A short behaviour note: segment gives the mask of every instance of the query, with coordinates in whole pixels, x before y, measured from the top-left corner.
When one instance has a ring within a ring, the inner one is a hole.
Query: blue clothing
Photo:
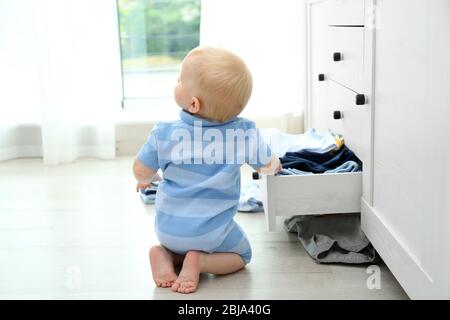
[[[291,168],[284,168],[283,170],[282,168],[278,174],[279,175],[313,175],[313,173],[309,172],[305,172],[297,169]]]
[[[258,182],[253,181],[249,183],[244,183],[241,188],[241,192],[238,207],[238,212],[249,212],[254,213],[263,211],[263,205],[261,191],[260,187]]]
[[[330,170],[334,170],[349,161],[357,162],[358,169],[362,170],[362,162],[357,158],[355,154],[344,145],[340,150],[335,150],[325,153],[318,153],[307,151],[291,152],[287,152],[285,156],[280,158],[281,163],[283,168],[288,169],[295,169],[306,172],[319,173],[323,173]]]
[[[324,172],[326,173],[341,173],[356,172],[361,171],[360,165],[354,161],[348,161],[346,162],[340,166],[334,169],[331,169]]]
[[[157,189],[159,185],[159,181],[153,181],[151,184],[151,186],[149,188],[141,189],[139,194],[142,200],[145,204],[154,204],[155,202],[157,191]]]
[[[245,234],[233,219],[237,211],[240,192],[240,166],[246,163],[257,169],[269,163],[272,155],[270,150],[264,142],[252,121],[238,117],[224,123],[215,123],[194,116],[182,110],[179,115],[182,120],[158,123],[151,132],[147,141],[138,153],[138,159],[146,166],[155,170],[162,169],[163,179],[159,185],[155,203],[156,210],[155,229],[161,244],[176,253],[183,254],[191,250],[209,252],[234,252],[241,255],[246,264],[250,261],[251,249]]]
[[[354,161],[348,161],[334,169],[327,170],[323,173],[345,173],[361,171],[360,168],[359,164]],[[286,169],[282,169],[279,173],[279,175],[310,175],[315,174],[310,172],[306,172],[293,168],[288,168]]]

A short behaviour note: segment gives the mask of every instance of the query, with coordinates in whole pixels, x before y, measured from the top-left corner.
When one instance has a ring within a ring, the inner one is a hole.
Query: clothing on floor
[[[141,189],[139,194],[142,200],[145,204],[154,204],[155,202],[157,191],[159,185],[159,181],[153,181],[150,188]]]
[[[263,206],[261,190],[258,182],[253,181],[242,185],[241,188],[241,192],[238,207],[238,211],[241,212],[254,213],[263,211]]]
[[[360,213],[355,214],[335,215],[325,215],[315,216],[311,215],[303,216],[296,216],[289,218],[284,221],[284,227],[287,232],[297,233],[300,242],[311,257],[318,263],[346,263],[351,264],[374,263],[378,262],[378,256],[375,250],[361,229],[360,225]]]
[[[304,134],[287,134],[278,129],[272,128],[259,130],[264,140],[269,146],[274,154],[280,157],[284,156],[287,152],[300,151],[302,150],[319,153],[325,153],[334,150],[340,149],[344,143],[342,136],[337,135],[329,131],[320,132],[313,128],[308,129]]]
[[[295,169],[306,172],[319,173],[324,173],[330,170],[336,170],[347,162],[350,161],[357,163],[359,168],[362,169],[362,162],[357,158],[355,154],[344,145],[340,150],[335,150],[324,153],[319,153],[308,151],[288,152],[285,156],[280,158],[281,163],[283,168],[290,169]]]

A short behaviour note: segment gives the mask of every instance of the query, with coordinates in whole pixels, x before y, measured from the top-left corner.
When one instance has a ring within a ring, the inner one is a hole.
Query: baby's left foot
[[[165,288],[171,287],[177,278],[175,271],[174,272],[173,258],[167,250],[160,246],[155,246],[150,249],[149,255],[152,272],[153,278],[157,286]]]
[[[197,288],[199,280],[200,268],[200,260],[202,253],[197,251],[189,251],[186,255],[183,264],[182,269],[178,277],[172,286],[172,291],[182,293],[186,293],[184,294],[195,292]]]

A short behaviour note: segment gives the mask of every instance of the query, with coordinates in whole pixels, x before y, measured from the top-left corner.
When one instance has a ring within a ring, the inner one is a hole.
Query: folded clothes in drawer
[[[348,172],[362,171],[362,164],[358,157],[349,149],[345,145],[338,150],[334,150],[324,153],[319,153],[303,150],[296,152],[288,152],[280,159],[283,169],[293,169],[297,170],[301,173],[325,173]],[[281,172],[289,175],[289,170]],[[297,171],[293,171],[294,174]]]
[[[348,161],[336,168],[325,171],[324,173],[339,173],[352,172],[356,172],[361,171],[361,166],[357,163],[353,161]],[[279,175],[311,175],[315,173],[303,171],[293,168],[288,168],[286,169],[282,169],[279,173]]]

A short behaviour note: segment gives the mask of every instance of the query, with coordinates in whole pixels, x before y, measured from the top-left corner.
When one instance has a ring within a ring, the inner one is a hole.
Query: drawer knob
[[[334,52],[333,55],[333,61],[338,62],[338,61],[342,61],[343,60],[343,56],[342,53],[338,52]]]
[[[343,118],[343,113],[340,111],[334,111],[333,114],[333,119],[338,120]]]
[[[323,74],[319,74],[318,77],[318,81],[325,81],[325,75]]]
[[[363,94],[357,94],[356,97],[355,101],[356,105],[365,105],[367,103],[366,96]]]

